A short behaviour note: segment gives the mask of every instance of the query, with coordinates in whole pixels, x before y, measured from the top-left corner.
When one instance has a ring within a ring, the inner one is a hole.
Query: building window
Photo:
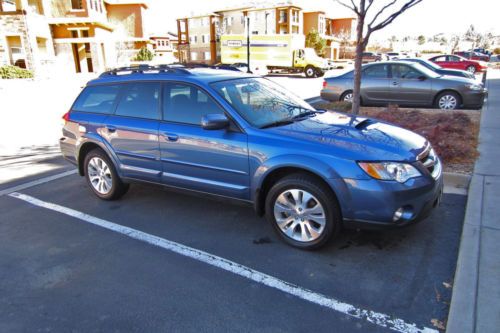
[[[253,36],[254,35],[258,35],[258,31],[252,31]]]
[[[46,56],[47,54],[47,39],[45,38],[40,37],[36,37],[38,51],[43,55]]]
[[[286,10],[280,10],[280,18],[279,22],[282,23],[286,23],[287,21],[287,14]]]
[[[202,35],[202,43],[206,43],[206,35]]]
[[[191,60],[195,60],[194,61],[198,60],[197,57],[197,52],[191,52]]]
[[[83,8],[82,0],[71,0],[71,5],[73,10],[82,10]]]
[[[205,52],[204,53],[204,59],[207,60],[211,60],[211,53],[207,51]]]
[[[241,18],[241,24],[244,25],[245,23],[245,15],[242,15]]]

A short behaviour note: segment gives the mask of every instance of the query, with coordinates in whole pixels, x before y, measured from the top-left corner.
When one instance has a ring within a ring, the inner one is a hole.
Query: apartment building
[[[355,40],[356,22],[355,17],[343,18],[331,18],[326,16],[325,12],[322,11],[304,12],[304,31],[307,33],[313,30],[318,31],[321,37],[326,40],[326,47],[324,55],[326,58],[333,59],[338,59],[340,47],[340,43],[342,39]]]
[[[153,50],[156,57],[158,57],[158,60],[163,63],[170,63],[175,61],[178,57],[178,52],[177,47],[178,41],[178,37],[175,33],[167,32],[169,33],[152,35],[151,34],[150,38],[153,42]]]
[[[221,10],[202,16],[177,19],[179,52],[179,61],[184,62],[199,62],[212,64],[220,61],[220,36],[224,34],[246,34],[246,21],[248,17],[250,23],[249,27],[251,35],[298,34],[305,35],[315,28],[327,41],[327,49],[325,55],[331,59],[337,59],[339,52],[339,39],[335,36],[346,28],[350,34],[353,30],[355,18],[336,19],[326,17],[325,12],[305,12],[299,7],[288,3],[271,6],[250,6]]]
[[[0,64],[16,64],[33,70],[37,73],[62,69],[77,72],[99,72],[127,61],[143,46],[150,42],[144,30],[144,12],[148,9],[146,1],[118,0],[0,0]]]

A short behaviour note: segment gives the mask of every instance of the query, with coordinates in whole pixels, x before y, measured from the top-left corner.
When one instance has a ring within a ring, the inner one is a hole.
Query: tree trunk
[[[359,114],[361,100],[360,99],[361,78],[362,60],[362,54],[364,50],[364,46],[365,44],[363,38],[364,20],[364,16],[358,15],[357,30],[356,50],[354,70],[354,85],[353,89],[352,110],[351,112],[356,115]]]

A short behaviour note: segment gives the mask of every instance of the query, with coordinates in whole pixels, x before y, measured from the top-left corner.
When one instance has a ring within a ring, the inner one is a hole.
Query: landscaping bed
[[[474,110],[463,110],[445,111],[436,109],[402,108],[391,106],[385,107],[362,107],[360,111],[360,116],[366,116],[388,122],[415,132],[423,136],[429,140],[443,162],[445,172],[453,172],[467,174],[471,174],[473,170],[475,160],[479,156],[477,151],[480,117],[480,111]],[[315,107],[347,113],[350,111],[350,105],[342,102],[322,103],[315,103]]]

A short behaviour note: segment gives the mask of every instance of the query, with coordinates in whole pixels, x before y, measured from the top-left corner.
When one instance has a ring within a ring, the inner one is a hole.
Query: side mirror
[[[202,117],[201,121],[201,125],[203,129],[208,130],[216,130],[223,129],[229,127],[229,121],[227,117],[223,114],[207,114]]]

